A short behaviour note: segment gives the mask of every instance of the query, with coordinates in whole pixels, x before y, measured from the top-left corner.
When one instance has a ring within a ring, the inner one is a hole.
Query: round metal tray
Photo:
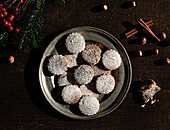
[[[71,118],[85,120],[97,118],[101,117],[108,114],[117,108],[121,103],[124,99],[130,87],[132,75],[132,70],[130,60],[126,51],[122,44],[112,35],[109,33],[103,30],[93,27],[85,26],[83,27],[79,27],[68,30],[60,34],[53,39],[46,49],[42,57],[39,69],[39,79],[40,83],[43,93],[50,104],[59,112]],[[116,78],[116,85],[115,89],[111,93],[106,96],[102,95],[99,96],[99,98],[102,97],[100,101],[100,109],[98,113],[92,116],[86,116],[77,111],[78,106],[76,105],[70,105],[63,103],[59,100],[58,100],[61,95],[58,93],[53,93],[54,88],[56,92],[58,86],[56,86],[55,81],[55,76],[50,75],[46,74],[44,68],[45,68],[45,64],[44,63],[49,56],[52,55],[56,54],[60,54],[60,51],[65,48],[65,40],[67,35],[74,32],[77,32],[81,34],[85,39],[87,41],[91,41],[103,44],[106,48],[111,49],[117,50],[120,53],[122,60],[121,66],[111,74]]]

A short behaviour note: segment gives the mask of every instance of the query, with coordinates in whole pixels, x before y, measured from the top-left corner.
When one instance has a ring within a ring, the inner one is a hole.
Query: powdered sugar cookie
[[[118,68],[121,64],[121,59],[120,55],[117,51],[110,49],[112,50],[108,50],[105,52],[104,53],[102,57],[102,62],[104,66],[108,69],[109,69],[113,70]]]
[[[82,96],[92,96],[97,98],[98,96],[99,98],[99,94],[96,93],[92,91],[88,88],[89,87],[85,85],[81,85],[80,87],[81,93],[82,91]]]
[[[71,84],[68,80],[67,76],[67,72],[65,72],[59,77],[58,81],[58,85],[61,86],[63,86]]]
[[[69,104],[74,104],[78,102],[82,95],[80,88],[76,85],[68,85],[64,87],[62,91],[62,96],[63,100]]]
[[[146,80],[141,83],[139,88],[139,92],[143,93],[142,94],[143,99],[145,102],[146,103],[150,101],[151,100],[152,101],[154,95],[162,89],[157,85],[155,81],[151,79],[148,80]]]
[[[90,83],[93,78],[94,74],[94,70],[89,66],[87,65],[80,65],[75,71],[74,76],[76,81],[80,84],[86,84]]]
[[[89,116],[92,115],[96,114],[99,110],[100,106],[99,101],[94,97],[90,96],[86,96],[82,98],[79,103],[79,108],[82,113]]]
[[[111,74],[111,70],[103,70],[99,68],[96,66],[92,66],[92,67],[94,70],[94,76],[96,76],[104,74]]]
[[[77,66],[77,58],[78,54],[69,54],[65,55],[65,56],[68,62],[68,67],[71,68],[75,66]]]
[[[101,76],[97,78],[96,83],[96,87],[97,91],[103,94],[108,94],[108,93],[112,92],[113,88],[114,90],[115,84],[115,80],[113,76],[109,74],[107,75],[101,75]]]
[[[85,44],[85,40],[81,34],[77,33],[71,33],[73,34],[69,34],[66,40],[66,43],[65,43],[67,50],[71,53],[78,53],[84,50],[86,42]]]
[[[66,70],[67,71],[68,64],[66,58],[64,56],[60,55],[53,55],[49,60],[49,62],[47,66],[49,71],[54,74],[57,75],[63,74]]]
[[[75,84],[76,82],[74,78],[74,77],[73,73],[69,72],[65,72],[61,75],[60,76],[58,79],[58,86],[64,86],[72,84]]]
[[[97,45],[93,44],[90,44],[86,46],[84,51],[82,52],[82,56],[85,61],[92,65],[93,65],[97,64],[100,60],[101,56],[101,50]]]

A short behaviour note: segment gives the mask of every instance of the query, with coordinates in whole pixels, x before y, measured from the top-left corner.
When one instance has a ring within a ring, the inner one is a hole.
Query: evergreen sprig
[[[26,29],[20,42],[19,43],[19,47],[20,49],[24,49],[24,51],[27,51],[28,50],[31,43],[34,48],[37,48],[41,46],[40,41],[41,43],[41,39],[38,36],[38,31],[42,28],[43,24],[43,18],[41,14],[43,10],[44,6],[44,0],[37,0],[36,3],[36,9],[34,10],[33,11],[28,22],[28,25]]]
[[[9,36],[10,35],[6,32],[4,32],[0,34],[0,42],[2,46],[5,46],[8,40],[7,40]]]

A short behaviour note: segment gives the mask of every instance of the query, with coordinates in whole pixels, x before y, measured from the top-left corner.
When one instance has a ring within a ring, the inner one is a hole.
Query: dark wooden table
[[[151,28],[155,33],[164,32],[167,34],[167,41],[170,35],[170,24],[169,26],[170,18],[170,0],[137,0],[137,6],[133,8],[124,8],[119,6],[127,0],[86,0],[66,0],[66,4],[63,6],[59,6],[50,2],[46,5],[43,14],[44,20],[44,26],[39,35],[44,38],[44,48],[40,49],[32,50],[28,53],[16,52],[8,48],[4,49],[0,51],[0,57],[5,57],[9,55],[15,55],[15,62],[11,64],[0,63],[0,129],[25,129],[84,129],[121,129],[125,130],[127,129],[131,130],[144,129],[153,129],[166,130],[170,129],[170,101],[169,103],[170,95],[170,65],[160,65],[156,63],[170,56],[170,48],[159,46],[153,42],[143,45],[131,42],[136,36],[129,39],[121,38],[121,34],[127,30],[126,26],[130,23],[135,24],[138,18],[148,19],[152,18],[154,24]],[[159,102],[153,105],[148,105],[144,108],[139,107],[142,104],[134,102],[133,93],[130,91],[121,105],[113,112],[108,115],[98,119],[87,121],[80,121],[67,118],[59,113],[50,106],[44,97],[40,88],[38,77],[38,69],[40,60],[44,49],[55,36],[61,32],[68,29],[79,26],[86,26],[86,25],[100,28],[107,31],[115,36],[123,45],[127,51],[135,51],[139,49],[144,50],[159,48],[161,53],[157,56],[147,56],[131,58],[133,73],[132,86],[138,81],[149,79],[154,79],[162,89],[157,95]],[[92,12],[89,10],[93,7],[102,4],[107,4],[109,9],[107,11],[99,12]]]

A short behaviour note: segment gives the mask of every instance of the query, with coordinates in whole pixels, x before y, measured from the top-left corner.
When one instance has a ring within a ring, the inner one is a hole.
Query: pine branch
[[[32,46],[35,48],[37,48],[41,46],[40,43],[41,41],[39,37],[38,36],[38,31],[42,28],[43,24],[43,18],[41,14],[43,10],[44,6],[44,0],[37,0],[36,3],[36,9],[33,11],[31,16],[28,22],[28,25],[25,32],[24,31],[23,37],[20,42],[20,46],[19,44],[20,49],[22,49],[26,47],[27,48],[23,50],[27,51],[29,44],[33,43],[32,44]]]
[[[6,32],[2,33],[0,35],[0,41],[1,45],[5,46],[7,44],[8,40],[7,40],[9,36],[10,35]]]
[[[26,31],[25,31],[22,37],[22,38],[19,43],[19,49],[23,49],[24,51],[28,51],[29,47],[29,46],[26,42],[30,43],[28,42],[30,42],[29,35],[30,37],[30,32]]]

